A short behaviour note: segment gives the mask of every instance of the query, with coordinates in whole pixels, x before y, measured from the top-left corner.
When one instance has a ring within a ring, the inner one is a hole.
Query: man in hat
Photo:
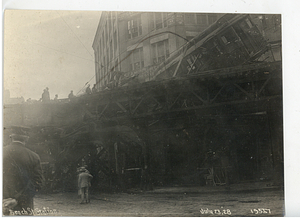
[[[89,172],[89,171],[84,168],[86,167],[81,167],[79,171],[78,182],[78,188],[80,189],[81,197],[81,203],[79,204],[84,204],[84,201],[86,201],[86,203],[90,203],[90,199],[89,192],[90,182],[93,177]]]
[[[90,85],[89,83],[86,89],[86,94],[92,94],[91,87],[90,89]]]
[[[73,90],[71,90],[68,96],[70,102],[71,101],[75,98],[75,96],[73,93]]]
[[[95,83],[92,89],[92,93],[96,93],[97,91],[96,85]]]
[[[50,100],[50,96],[49,89],[47,86],[45,90],[46,90],[46,101],[49,102]]]
[[[51,101],[50,100],[50,96],[49,89],[47,86],[46,89],[45,88],[42,94],[42,99],[41,97],[42,101],[43,102],[45,102],[43,103]]]
[[[23,212],[26,216],[25,210],[28,214],[33,208],[33,198],[37,191],[41,188],[43,180],[42,172],[39,155],[25,147],[25,144],[28,140],[27,131],[30,129],[23,127],[17,127],[15,126],[11,128],[13,133],[10,135],[11,143],[3,148],[3,199],[14,199],[17,201],[17,205],[11,210]]]
[[[54,100],[56,102],[58,102],[58,94],[56,94]]]

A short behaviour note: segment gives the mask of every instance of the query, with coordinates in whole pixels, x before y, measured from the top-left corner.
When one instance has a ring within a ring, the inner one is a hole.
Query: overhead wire
[[[78,40],[90,55],[93,59],[93,56],[83,43],[77,35],[71,28],[62,16],[56,11],[57,13],[64,22],[68,27],[71,31],[76,37]],[[94,76],[87,82],[86,82],[84,86],[81,90],[77,92],[77,94],[82,91],[83,88],[84,90],[84,87],[96,76]],[[95,59],[92,61],[95,63],[97,63]]]
[[[159,28],[155,27],[164,23],[165,22],[162,18],[162,22],[155,23],[155,26],[152,30],[147,33],[136,43],[136,47],[124,58],[120,61],[107,72],[103,77],[98,80],[100,81],[96,81],[96,84],[100,82],[102,80],[120,64],[126,59],[130,56],[141,43],[150,38],[159,35],[167,33],[173,34],[185,40],[186,42],[181,46],[177,49],[170,53],[169,56],[180,49],[187,44],[190,41],[176,33],[169,31],[165,31],[151,35],[150,34],[157,30],[161,29],[163,28]],[[100,64],[95,58],[92,60],[85,58],[66,52],[46,46],[42,44],[26,40],[27,41],[38,45],[58,52],[63,53],[92,62],[98,64]],[[89,54],[92,58],[93,56],[80,39],[77,35],[59,13],[56,10],[56,12],[70,30],[76,37],[77,39]],[[77,93],[77,94],[81,92],[85,87],[95,76],[94,74]],[[116,61],[117,58],[113,58],[108,64],[103,66],[101,63],[101,68],[109,66],[112,62]],[[122,52],[117,56],[119,57],[123,54],[129,51],[126,50]]]
[[[94,63],[99,63],[94,59],[89,59],[79,56],[72,54],[68,52],[60,51],[62,50],[57,49],[47,46],[46,45],[31,41],[27,39],[18,37],[20,39],[23,41],[26,41],[40,46],[54,51],[67,54],[71,56],[72,56],[85,60],[90,61]],[[65,24],[75,36],[77,39],[85,49],[92,58],[93,58],[93,56],[84,44],[77,35],[59,13],[56,10],[56,12],[63,21]],[[94,76],[84,85],[86,85],[96,76]]]
[[[120,61],[107,72],[103,77],[98,80],[100,81],[96,81],[96,85],[97,84],[107,76],[108,76],[110,72],[111,72],[121,63],[130,56],[141,43],[146,40],[152,37],[163,34],[168,33],[173,34],[185,40],[186,42],[181,46],[169,54],[169,56],[175,52],[176,52],[186,45],[186,44],[190,41],[176,33],[169,31],[165,31],[151,35],[150,34],[155,31],[162,28],[159,28],[155,27],[145,35],[136,43],[136,47],[124,58]],[[106,65],[105,66],[101,65],[101,68],[106,67],[116,60],[118,58],[115,58],[112,60]],[[86,83],[85,84],[82,89],[78,91],[78,93],[82,91],[85,87],[95,76],[95,75]],[[119,57],[126,52],[129,52],[126,50],[121,53],[120,53]],[[165,21],[162,20],[162,21],[163,22],[155,23],[156,25],[164,23]],[[97,62],[96,60],[95,63],[99,64],[98,60]],[[165,59],[162,63],[166,61]],[[164,28],[166,27],[162,27]],[[148,36],[149,35],[151,36]]]
[[[67,54],[71,56],[72,56],[85,60],[92,62],[96,62],[93,60],[89,59],[79,56],[66,52],[62,51],[58,49],[52,48],[48,46],[35,42],[31,41],[27,39],[18,37],[20,40],[25,41],[30,43],[35,44],[48,49],[58,52]]]
[[[108,71],[106,75],[105,75],[98,81],[96,81],[96,84],[100,82],[102,80],[120,64],[132,54],[136,48],[138,46],[144,41],[152,37],[166,33],[170,33],[176,35],[181,38],[187,41],[189,41],[188,40],[178,34],[174,33],[170,31],[165,31],[151,35],[150,34],[157,30],[161,29],[163,28],[159,28],[155,27],[152,30],[147,33],[137,42],[137,46],[124,58],[120,61]],[[92,60],[87,58],[86,58],[76,55],[57,49],[47,46],[43,44],[31,41],[27,39],[21,38],[19,37],[21,40],[29,42],[54,51],[67,54],[84,60],[93,62],[95,64],[100,64],[97,60],[93,59]],[[56,12],[60,17],[73,34],[75,35],[77,39],[89,54],[92,58],[93,56],[86,47],[80,39],[63,18],[57,11]],[[94,74],[85,84],[82,89],[78,91],[78,93],[82,91],[85,87],[95,76]],[[106,66],[101,65],[102,68],[105,67],[109,66],[112,62],[116,61],[117,58],[113,58]],[[181,47],[170,53],[170,55],[178,50],[186,44],[188,43],[186,41]],[[119,57],[123,54],[129,51],[126,50],[122,52],[117,56]],[[161,21],[163,22],[156,23],[156,25],[162,24],[165,21]]]
[[[60,14],[56,11],[56,12],[64,22],[71,31],[76,37],[78,40],[86,50],[91,56],[92,58],[93,56],[86,47],[77,35],[76,33],[75,35],[75,33],[71,28]]]

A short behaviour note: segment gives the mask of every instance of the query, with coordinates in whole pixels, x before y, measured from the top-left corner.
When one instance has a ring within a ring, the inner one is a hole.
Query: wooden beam
[[[185,56],[187,50],[187,46],[181,55],[181,59],[180,57],[179,63],[178,63],[173,75],[173,77],[175,77],[179,68],[179,66],[180,66],[182,61]]]
[[[235,105],[242,104],[250,102],[258,102],[257,100],[251,99],[252,100],[248,100],[242,99],[244,100],[238,100],[234,101],[217,103],[198,106],[194,106],[185,108],[180,108],[174,109],[170,111],[164,111],[148,112],[134,116],[133,118],[142,118],[150,116],[157,115],[166,114],[172,112],[179,112],[193,110],[199,110],[204,109],[217,107],[227,105]],[[259,99],[259,102],[261,102],[273,99],[277,99],[282,98],[282,95],[278,95],[274,96],[269,96],[262,98]],[[117,120],[124,119],[128,119],[128,116],[126,115],[115,118],[111,118],[111,120]]]
[[[143,100],[143,96],[140,101],[133,111],[132,114],[132,115],[135,114],[136,111],[138,107],[139,107]]]
[[[116,103],[120,108],[121,109],[122,109],[125,114],[127,111],[119,102],[115,101],[113,102]]]
[[[248,96],[251,100],[253,98],[249,93],[238,85],[239,84],[234,83],[233,85],[236,87],[245,94],[247,95],[245,96]]]
[[[196,94],[194,91],[190,90],[190,92],[196,96],[202,103],[207,104],[207,101],[206,101]]]
[[[201,53],[198,53],[198,55],[196,55],[194,62],[193,62],[191,66],[190,64],[190,69],[187,73],[188,76],[189,74],[195,65],[195,64],[197,61],[199,57],[200,55],[201,57]]]
[[[100,115],[100,117],[101,117],[109,105],[111,103],[107,103],[109,104],[106,104],[103,110]]]
[[[221,87],[221,88],[212,100],[208,102],[213,102],[224,88],[227,84]]]
[[[181,96],[182,92],[180,93],[179,94],[175,100],[171,105],[169,108],[170,110],[172,108],[179,98]]]
[[[263,86],[262,86],[257,94],[258,95],[259,95],[267,84],[271,79],[272,77],[271,76],[264,82]]]

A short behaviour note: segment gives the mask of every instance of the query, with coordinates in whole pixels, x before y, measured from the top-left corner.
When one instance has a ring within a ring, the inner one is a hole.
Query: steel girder
[[[109,90],[101,93],[92,101],[88,101],[88,106],[85,106],[89,111],[88,115],[99,120],[115,120],[127,118],[138,118],[156,115],[157,114],[168,114],[174,112],[186,111],[218,106],[259,101],[266,101],[273,98],[277,98],[282,96],[281,83],[281,63],[277,62],[271,63],[260,63],[204,72],[197,75],[194,74],[183,77],[170,79],[162,81],[154,81],[130,87],[123,87],[113,90]]]

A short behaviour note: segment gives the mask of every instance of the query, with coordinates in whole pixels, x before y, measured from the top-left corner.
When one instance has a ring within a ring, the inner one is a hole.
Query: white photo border
[[[5,9],[20,9],[43,10],[72,10],[95,11],[164,11],[199,12],[228,13],[267,13],[282,14],[283,46],[283,83],[284,137],[285,201],[285,208],[286,206],[285,216],[300,216],[299,201],[298,194],[300,194],[300,160],[299,156],[300,150],[299,142],[300,122],[300,104],[297,98],[300,94],[299,84],[300,78],[300,17],[299,13],[300,5],[300,1],[290,0],[215,0],[211,1],[203,0],[178,0],[174,1],[168,0],[164,1],[158,0],[146,0],[142,1],[134,0],[118,0],[114,1],[94,0],[54,0],[50,1],[40,0],[2,0],[2,12],[1,21],[2,33],[1,37],[2,41],[2,51],[1,55],[3,55],[3,19]],[[1,68],[3,72],[3,57],[2,56]],[[2,74],[2,85],[3,83],[3,73]],[[2,88],[1,90],[1,98],[2,96]]]

